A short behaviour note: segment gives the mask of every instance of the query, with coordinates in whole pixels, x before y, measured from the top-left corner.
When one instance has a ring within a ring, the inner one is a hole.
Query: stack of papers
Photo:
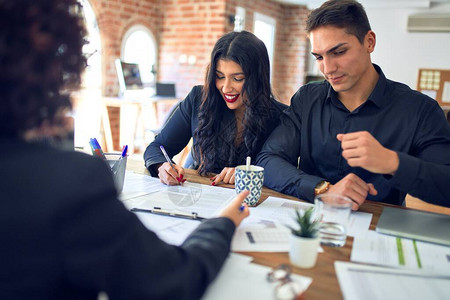
[[[244,220],[237,229],[232,242],[232,251],[271,252],[289,252],[289,237],[291,234],[287,226],[297,227],[298,226],[295,222],[295,209],[300,210],[304,210],[313,206],[313,204],[275,197],[268,197],[264,202],[257,207],[250,208],[250,216]],[[348,231],[348,236],[365,235],[369,229],[372,214],[360,212],[352,212],[349,222]]]
[[[120,197],[128,209],[134,208],[147,209],[153,209],[157,207],[167,211],[190,214],[194,212],[200,217],[209,218],[215,217],[236,195],[233,189],[217,187],[186,182],[181,186],[168,186],[161,183],[159,179],[140,174],[127,173],[123,191]],[[232,251],[288,252],[290,231],[286,225],[296,226],[294,219],[294,210],[305,210],[314,204],[273,197],[269,197],[259,207],[250,207],[250,216],[244,220],[237,229],[232,242]],[[153,231],[163,240],[171,244],[180,245],[189,234],[199,225],[199,221],[194,221],[156,215],[148,213],[137,213],[138,217],[146,227]],[[348,235],[353,236],[367,233],[372,217],[371,213],[353,212],[349,222]]]
[[[354,239],[351,257],[351,261],[371,264],[375,264],[390,267],[424,270],[440,272],[441,271],[450,274],[450,247],[387,235],[381,234],[374,231],[370,231],[364,236],[360,236]]]
[[[366,235],[357,236],[354,240],[350,261],[381,266],[360,265],[351,263],[335,262],[335,267],[341,289],[346,300],[359,299],[425,299],[429,300],[436,299],[448,299],[450,288],[450,247],[382,234],[369,230]]]
[[[233,200],[236,195],[234,190],[227,188],[216,187],[189,182],[185,182],[183,185],[169,186],[162,184],[159,179],[144,175],[133,174],[138,179],[129,185],[127,172],[127,178],[121,198],[125,199],[124,204],[130,209],[134,207],[142,209],[153,209],[157,207],[163,210],[178,213],[184,213],[188,214],[195,213],[200,217],[207,218],[211,218],[217,216],[219,212]],[[144,176],[141,182],[139,182],[139,176]]]
[[[153,193],[164,189],[165,185],[161,183],[159,179],[146,175],[133,173],[127,171],[125,176],[125,180],[123,189],[119,197],[125,204],[127,201],[136,197]]]
[[[236,195],[234,190],[226,188],[216,187],[187,182],[179,186],[169,186],[162,184],[158,178],[154,178],[147,175],[136,174],[127,171],[124,187],[120,197],[124,204],[129,209],[135,208],[146,209],[153,209],[157,207],[169,212],[190,214],[194,212],[200,216],[206,218],[216,217],[219,213]],[[187,237],[201,223],[196,220],[190,220],[171,217],[148,213],[136,213],[141,222],[149,229],[156,233],[158,237],[167,243],[175,245],[181,245]]]
[[[271,300],[275,299],[274,292],[277,282],[271,283],[267,281],[267,275],[271,270],[271,268],[264,266],[251,263],[252,257],[231,253],[214,282],[208,288],[201,300],[227,300],[232,299],[237,300],[241,299],[248,300]],[[312,282],[311,278],[294,274],[291,274],[291,279],[299,283],[305,291]]]
[[[335,266],[336,271],[341,289],[346,300],[358,300],[362,299],[373,300],[397,300],[401,299],[416,300],[440,300],[449,298],[450,284],[450,277],[449,273],[432,273],[415,270],[387,268],[364,265],[360,265],[351,263],[336,261]]]

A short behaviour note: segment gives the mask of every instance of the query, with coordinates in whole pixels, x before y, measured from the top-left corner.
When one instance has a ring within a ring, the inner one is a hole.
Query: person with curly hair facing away
[[[204,86],[195,86],[175,111],[161,132],[147,148],[144,154],[145,165],[153,176],[158,176],[164,184],[175,185],[184,180],[184,168],[175,164],[175,171],[167,161],[160,149],[161,144],[171,158],[182,150],[193,137],[192,163],[186,167],[198,170],[199,174],[204,175],[211,173],[218,174],[211,178],[213,186],[221,182],[234,184],[235,176],[235,166],[245,164],[247,156],[255,158],[267,137],[278,124],[280,115],[287,106],[274,99],[270,84],[270,64],[267,50],[263,42],[250,32],[243,31],[226,33],[216,43],[211,54],[210,64],[207,68]]]
[[[0,0],[0,190],[2,194],[0,216],[0,299],[97,299],[101,292],[106,293],[110,299],[199,299],[210,282],[214,279],[229,253],[231,239],[235,229],[249,213],[247,206],[240,212],[241,204],[248,192],[239,195],[215,218],[202,222],[181,246],[169,245],[162,241],[139,221],[136,215],[127,210],[119,200],[110,169],[102,159],[79,152],[63,150],[41,140],[43,136],[52,136],[63,132],[63,115],[71,108],[70,92],[79,87],[81,74],[87,62],[82,53],[85,31],[81,5],[75,0]]]

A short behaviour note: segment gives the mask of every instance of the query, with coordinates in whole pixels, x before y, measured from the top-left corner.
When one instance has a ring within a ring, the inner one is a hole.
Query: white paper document
[[[356,264],[346,262],[336,261],[335,268],[338,279],[343,295],[346,300],[358,300],[362,299],[367,300],[407,300],[436,300],[449,299],[450,291],[450,277],[449,273],[432,273],[416,270],[387,268]]]
[[[295,209],[304,210],[315,205],[309,203],[285,199],[277,197],[268,197],[262,204],[255,208],[251,208],[251,214],[260,217],[264,217],[285,224],[292,226],[296,225],[294,220],[295,214]],[[372,214],[368,213],[352,211],[348,224],[347,233],[350,236],[364,235],[369,229],[372,217]]]
[[[450,247],[429,243],[403,238],[381,234],[374,231],[369,231],[366,236],[359,236],[354,239],[351,257],[351,261],[395,267],[414,269],[420,269],[432,271],[443,271],[450,275]]]
[[[356,211],[352,211],[350,215],[350,217],[347,228],[347,235],[355,237],[361,235],[365,235],[369,230],[373,214],[369,213],[362,212]]]
[[[298,226],[295,221],[295,209],[304,210],[315,205],[314,204],[274,197],[268,197],[263,203],[256,207],[250,207],[250,216],[243,221],[236,231],[231,246],[233,251],[272,252],[289,252],[289,242],[290,230],[287,225],[295,228]],[[349,222],[348,235],[357,235],[364,234],[368,231],[372,216],[372,214],[360,212],[352,212]],[[318,252],[324,252],[321,247]]]
[[[296,226],[295,217],[295,210],[305,210],[315,205],[309,203],[291,200],[275,197],[270,196],[262,203],[258,206],[250,209],[251,216],[272,220],[281,224],[286,224],[292,226]]]
[[[217,277],[208,288],[202,298],[204,300],[266,300],[271,300],[275,299],[274,294],[274,290],[277,282],[272,283],[267,281],[267,275],[271,270],[271,268],[264,266],[251,263],[252,258],[247,256],[232,253],[227,259]],[[299,283],[306,290],[312,282],[311,278],[295,274],[291,274],[291,278]]]
[[[162,216],[154,214],[148,213],[135,213],[147,229],[152,230],[162,240],[169,244],[176,245],[181,245],[185,240],[188,236],[191,233],[199,226],[201,222],[197,220],[188,220],[166,216]]]
[[[134,208],[151,209],[158,207],[165,211],[176,212],[181,212],[187,214],[195,212],[201,217],[210,218],[216,216],[236,195],[234,190],[225,188],[208,186],[194,183],[186,182],[181,186],[168,186],[161,183],[159,179],[147,175],[137,174],[130,172],[126,174],[123,192],[121,193],[120,198],[128,209]],[[143,212],[137,212],[136,214],[140,220],[146,227],[154,232],[164,241],[170,244],[179,245],[183,243],[186,238],[200,223],[198,220],[189,220]]]
[[[186,182],[182,185],[172,186],[167,186],[152,193],[134,197],[131,202],[133,204],[125,203],[127,207],[131,206],[142,209],[153,209],[156,207],[165,211],[188,214],[196,213],[199,217],[208,218],[214,217],[237,195],[233,189],[217,187],[188,182]]]
[[[231,247],[232,251],[267,252],[287,252],[289,249],[289,240],[290,230],[285,226],[272,220],[260,218],[252,216],[252,211],[249,218],[244,219],[240,226],[237,228],[232,241]]]
[[[250,216],[246,218],[236,230],[235,234],[232,241],[231,248],[234,251],[271,252],[289,252],[289,239],[290,231],[286,225],[295,226],[294,216],[295,214],[295,209],[302,210],[313,206],[313,204],[273,197],[268,197],[263,203],[256,207],[250,207]]]
[[[130,199],[140,196],[156,192],[165,189],[166,186],[160,182],[159,178],[155,178],[148,175],[138,174],[131,172],[127,171],[125,175],[124,187],[122,192],[119,196],[120,200],[124,201],[124,202]]]

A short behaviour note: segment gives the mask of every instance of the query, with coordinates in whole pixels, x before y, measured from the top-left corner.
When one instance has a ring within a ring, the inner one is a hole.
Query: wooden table
[[[324,252],[318,254],[318,260],[314,268],[308,269],[297,268],[291,265],[292,268],[295,273],[313,278],[312,283],[305,293],[305,299],[344,299],[339,285],[334,266],[334,261],[350,261],[350,256],[353,243],[353,237],[348,237],[346,245],[340,248],[335,248],[323,246]],[[275,267],[281,264],[289,264],[289,257],[287,252],[282,253],[276,252],[239,252],[239,253],[250,256],[254,258],[253,262],[259,264],[271,267]],[[374,214],[371,222],[370,229],[374,230],[382,211],[383,206],[393,206],[371,201],[367,201],[360,207],[359,211]],[[204,184],[210,184],[209,178],[199,176],[195,170],[185,169],[185,178],[189,181]],[[297,198],[279,193],[265,187],[264,186],[259,203],[263,202],[267,197],[272,196],[301,201]],[[143,165],[143,161],[136,161],[130,160],[126,169],[143,174],[149,174]],[[234,185],[222,184],[218,186],[223,187],[234,188]]]

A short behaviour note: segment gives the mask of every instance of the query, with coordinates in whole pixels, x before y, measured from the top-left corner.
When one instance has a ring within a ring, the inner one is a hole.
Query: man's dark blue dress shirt
[[[427,202],[450,207],[450,127],[441,108],[436,101],[416,91],[411,90],[408,86],[386,79],[379,66],[373,65],[379,74],[379,80],[366,102],[351,112],[341,103],[328,81],[304,85],[292,98],[290,107],[281,118],[281,123],[272,133],[266,142],[257,158],[257,164],[265,168],[265,186],[312,202],[314,196],[314,188],[319,181],[326,180],[334,184],[350,173],[354,173],[368,183],[373,183],[378,192],[376,196],[368,195],[368,199],[399,205],[403,204],[406,192]],[[360,167],[350,167],[342,155],[341,143],[335,138],[338,133],[347,133],[367,130],[386,148],[396,151],[399,157],[399,167],[394,176],[372,173]]]

